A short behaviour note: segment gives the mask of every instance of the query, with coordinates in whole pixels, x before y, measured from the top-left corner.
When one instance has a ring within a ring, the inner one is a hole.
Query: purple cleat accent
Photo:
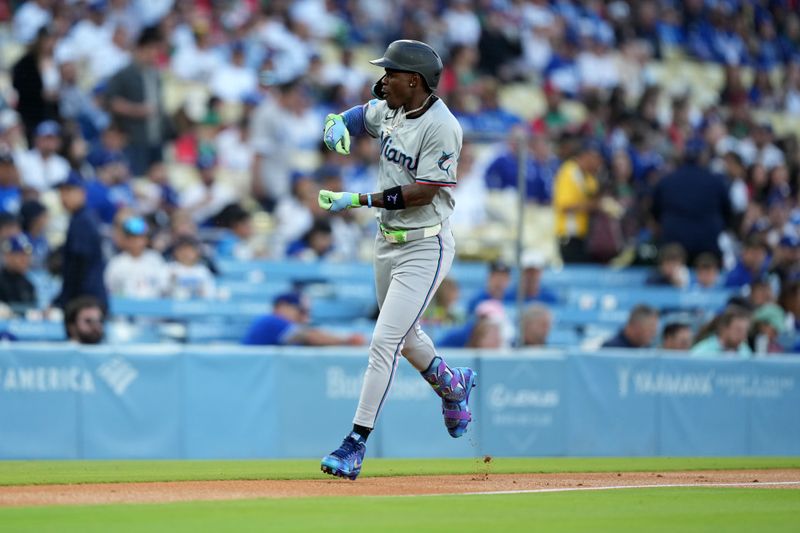
[[[466,367],[449,368],[441,357],[436,356],[427,371],[422,372],[423,377],[429,382],[435,391],[442,399],[442,408],[446,427],[450,435],[455,438],[462,437],[472,419],[469,404],[469,398],[472,388],[476,386],[477,373]]]
[[[321,462],[321,470],[328,474],[353,480],[355,480],[360,473],[366,450],[365,441],[361,436],[353,432],[345,438],[339,448],[323,458]]]

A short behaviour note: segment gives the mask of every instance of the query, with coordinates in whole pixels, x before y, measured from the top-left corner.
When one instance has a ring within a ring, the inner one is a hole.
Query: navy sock
[[[370,433],[373,429],[368,427],[357,425],[357,424],[353,426],[353,431],[361,437],[366,442]]]

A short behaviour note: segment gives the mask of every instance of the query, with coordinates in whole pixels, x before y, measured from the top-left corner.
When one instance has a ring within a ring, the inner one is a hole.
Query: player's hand
[[[325,120],[323,140],[325,144],[330,150],[335,150],[338,154],[347,155],[350,153],[350,134],[344,122],[343,116],[338,114],[328,114]]]
[[[318,204],[322,209],[334,212],[342,211],[349,208],[360,207],[359,197],[359,193],[341,192],[334,192],[326,190],[320,190],[318,198]]]

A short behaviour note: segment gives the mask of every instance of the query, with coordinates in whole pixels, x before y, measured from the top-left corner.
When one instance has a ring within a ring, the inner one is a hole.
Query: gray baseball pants
[[[419,320],[439,286],[451,268],[455,251],[454,239],[449,225],[445,221],[439,235],[400,244],[389,243],[378,232],[375,245],[374,265],[377,299],[380,310],[369,351],[369,362],[364,378],[359,403],[353,424],[372,428],[388,395],[401,354],[419,371],[426,370],[436,355],[434,344],[420,326]]]

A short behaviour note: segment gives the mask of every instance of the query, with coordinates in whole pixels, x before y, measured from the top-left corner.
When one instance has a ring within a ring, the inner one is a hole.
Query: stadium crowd
[[[349,158],[326,150],[320,141],[323,116],[371,99],[370,88],[381,73],[364,61],[397,37],[424,40],[442,53],[445,66],[438,92],[461,122],[466,140],[459,167],[454,226],[461,235],[508,223],[492,206],[523,193],[529,207],[552,213],[552,230],[541,249],[530,249],[520,265],[526,303],[524,344],[543,345],[553,320],[549,308],[564,302],[540,280],[542,270],[566,262],[651,266],[648,284],[681,290],[730,289],[733,301],[707,324],[669,322],[659,336],[651,308],[636,307],[609,346],[649,347],[658,339],[705,353],[736,351],[782,352],[799,348],[800,314],[800,4],[795,0],[579,1],[557,0],[341,1],[175,0],[13,0],[0,6],[0,235],[3,253],[0,294],[10,313],[23,306],[45,307],[25,275],[46,269],[64,282],[52,308],[65,308],[76,297],[90,295],[106,310],[109,298],[216,298],[216,261],[290,258],[305,261],[352,261],[368,255],[375,227],[368,210],[322,211],[316,201],[318,189],[372,191],[378,148],[369,138],[355,140]],[[460,301],[455,280],[444,286],[425,320],[454,326],[452,345],[502,348],[516,337],[500,302],[512,302],[510,240],[492,265],[485,293],[468,303]],[[518,189],[518,149],[525,148],[524,193]],[[704,83],[720,74],[711,99]],[[687,343],[686,326],[698,336]]]

